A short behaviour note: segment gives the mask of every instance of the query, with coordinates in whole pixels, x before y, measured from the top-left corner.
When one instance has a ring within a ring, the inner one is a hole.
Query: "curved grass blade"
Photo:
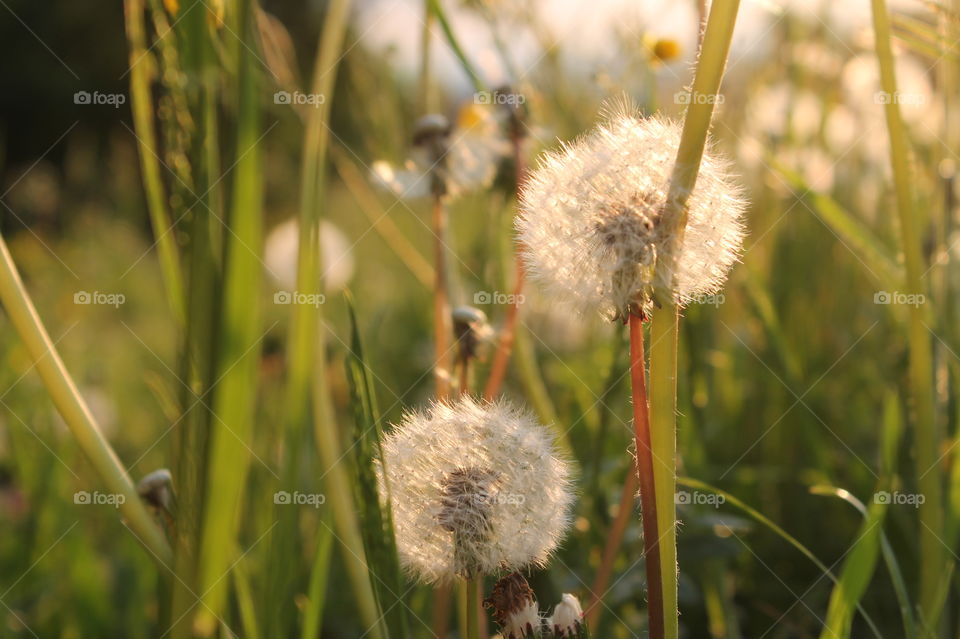
[[[892,286],[904,281],[903,270],[897,262],[893,249],[885,245],[870,229],[833,199],[827,195],[815,192],[804,180],[800,174],[789,169],[770,155],[765,160],[799,195],[844,244],[851,248],[876,280],[885,286]]]
[[[403,600],[403,580],[398,560],[389,498],[381,498],[375,467],[375,462],[384,463],[381,450],[382,430],[371,374],[365,360],[352,296],[346,293],[351,330],[350,350],[345,363],[355,421],[353,455],[354,468],[356,475],[356,495],[364,546],[374,588],[391,637],[402,639],[409,637],[409,623],[406,606]]]
[[[692,488],[707,491],[724,497],[726,501],[769,529],[796,549],[821,570],[834,584],[838,584],[838,579],[830,569],[821,561],[803,544],[771,520],[758,511],[729,493],[697,479],[686,477],[677,477],[677,484]],[[869,626],[876,637],[882,638],[877,626],[863,608],[858,603],[857,610]]]

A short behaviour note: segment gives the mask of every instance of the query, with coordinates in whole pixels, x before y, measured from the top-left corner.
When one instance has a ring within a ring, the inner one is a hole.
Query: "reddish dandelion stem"
[[[636,441],[637,471],[639,481],[646,570],[648,586],[648,629],[650,639],[662,639],[664,635],[664,614],[656,498],[654,484],[653,452],[650,427],[646,383],[643,326],[643,318],[631,312],[629,320],[630,340],[630,363],[634,432]]]

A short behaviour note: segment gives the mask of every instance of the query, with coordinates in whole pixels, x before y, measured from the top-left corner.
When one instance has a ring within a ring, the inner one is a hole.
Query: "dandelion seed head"
[[[383,441],[384,463],[380,475],[385,494],[390,496],[398,550],[402,564],[409,573],[427,583],[446,582],[456,576],[470,576],[543,565],[559,543],[569,523],[569,512],[572,501],[570,465],[557,456],[551,434],[528,414],[504,402],[482,403],[466,397],[451,403],[432,403],[426,410],[409,413]]]
[[[687,200],[687,224],[672,260],[664,259],[677,239],[677,220],[664,219],[668,190],[681,133],[681,124],[661,117],[640,117],[630,105],[616,106],[594,131],[554,152],[547,153],[530,176],[521,198],[521,213],[516,224],[527,267],[550,295],[568,302],[583,312],[599,312],[612,317],[624,316],[634,307],[648,307],[654,291],[666,291],[681,305],[719,290],[738,255],[744,234],[741,218],[746,204],[725,163],[708,148],[703,157],[696,185]]]

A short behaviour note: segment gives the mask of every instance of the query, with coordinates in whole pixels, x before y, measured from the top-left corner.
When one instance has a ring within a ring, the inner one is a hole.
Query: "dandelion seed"
[[[727,163],[708,151],[703,158],[696,186],[687,202],[687,223],[673,260],[665,259],[676,241],[676,220],[663,218],[670,181],[681,133],[681,124],[659,117],[642,118],[627,106],[615,108],[603,124],[584,137],[544,156],[522,193],[521,214],[516,224],[525,259],[532,276],[543,283],[548,293],[569,302],[584,312],[599,312],[615,318],[650,307],[655,294],[665,294],[681,305],[719,290],[737,257],[744,233],[741,221],[745,203],[727,168]]]
[[[464,396],[454,403],[433,403],[426,411],[409,413],[383,443],[386,478],[381,471],[381,481],[388,483],[399,555],[406,570],[427,583],[446,582],[458,575],[466,578],[544,564],[561,539],[569,523],[569,510],[573,499],[570,489],[570,468],[566,462],[558,458],[549,432],[528,414],[505,403],[484,404]]]

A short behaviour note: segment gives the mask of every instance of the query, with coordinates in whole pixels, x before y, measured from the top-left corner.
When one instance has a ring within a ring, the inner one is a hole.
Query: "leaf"
[[[403,580],[398,562],[390,502],[381,495],[376,469],[378,463],[383,469],[383,460],[381,446],[382,430],[370,371],[365,361],[352,297],[347,293],[346,298],[351,328],[350,348],[345,364],[355,424],[353,435],[354,466],[356,475],[355,489],[364,547],[372,579],[372,585],[391,636],[406,639],[409,635],[408,609],[403,600]]]
[[[840,241],[852,251],[876,280],[884,286],[895,286],[904,281],[903,269],[899,266],[894,250],[887,246],[864,224],[828,195],[813,191],[800,174],[789,169],[769,155],[766,161],[797,193],[819,217],[834,233]]]
[[[786,541],[799,551],[813,563],[832,581],[836,584],[840,581],[827,566],[821,561],[803,544],[771,520],[758,511],[729,493],[699,480],[687,477],[677,477],[677,484],[693,488],[708,491],[724,497],[727,502],[739,509]],[[875,637],[882,637],[874,622],[862,607],[858,604],[856,608],[870,627]]]

